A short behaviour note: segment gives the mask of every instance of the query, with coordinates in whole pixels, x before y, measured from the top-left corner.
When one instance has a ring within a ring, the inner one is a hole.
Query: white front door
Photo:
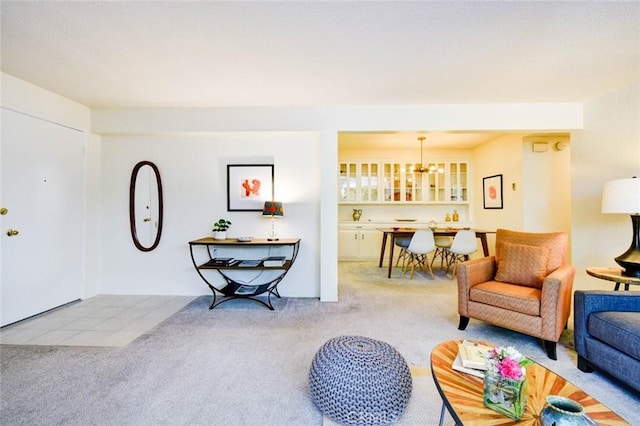
[[[1,308],[1,325],[9,324],[75,300],[81,297],[82,282],[83,195],[83,132],[10,110],[1,108],[1,123],[0,158],[1,170],[0,207],[7,209],[5,214],[0,216],[1,266],[0,288]]]

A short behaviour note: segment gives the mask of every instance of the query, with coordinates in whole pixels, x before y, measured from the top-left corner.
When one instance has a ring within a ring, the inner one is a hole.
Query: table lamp
[[[271,229],[268,237],[268,241],[279,241],[275,223],[275,219],[279,217],[283,217],[284,215],[283,203],[278,201],[265,201],[262,213],[263,217],[271,217]]]
[[[633,232],[631,245],[627,251],[615,258],[615,261],[624,269],[621,275],[636,277],[640,277],[640,179],[634,176],[633,178],[618,179],[606,182],[603,191],[601,213],[607,213],[630,214],[632,222]]]

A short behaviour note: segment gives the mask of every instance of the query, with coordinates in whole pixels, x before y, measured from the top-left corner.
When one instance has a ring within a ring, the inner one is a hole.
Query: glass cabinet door
[[[433,163],[429,165],[429,170],[426,177],[428,186],[428,198],[424,201],[445,201],[445,163]]]
[[[379,163],[355,162],[347,162],[339,164],[339,202],[347,203],[372,202],[379,202],[379,184],[380,180],[379,171]]]
[[[379,168],[377,163],[362,163],[360,166],[360,202],[375,202],[379,201],[378,196],[378,187],[379,183],[378,178],[378,170]]]
[[[419,202],[424,201],[423,186],[423,173],[417,172],[416,171],[421,165],[408,163],[404,165],[405,175],[404,182],[405,186],[404,197],[403,201],[410,202]]]
[[[356,163],[340,163],[339,176],[339,202],[356,202],[357,192],[357,172],[356,174],[357,167]]]
[[[468,201],[467,186],[467,163],[451,163],[449,171],[450,177],[450,189],[449,200],[455,202]]]
[[[396,177],[397,179],[397,188],[399,188],[399,164],[383,163],[383,202],[389,202],[394,201],[396,194]]]

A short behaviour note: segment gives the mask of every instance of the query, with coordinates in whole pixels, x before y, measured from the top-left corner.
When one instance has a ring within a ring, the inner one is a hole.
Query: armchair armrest
[[[457,266],[456,272],[458,287],[458,310],[460,315],[464,316],[468,316],[468,306],[470,288],[476,285],[485,282],[493,280],[496,273],[496,265],[495,256],[490,256],[471,260],[462,263]]]
[[[586,356],[586,339],[589,335],[587,328],[588,318],[591,313],[605,311],[636,312],[640,312],[640,293],[634,292],[600,291],[586,291],[576,290],[574,294],[574,333],[575,347],[576,351],[579,355]]]
[[[545,278],[542,285],[540,313],[542,320],[542,324],[541,337],[548,340],[557,342],[567,323],[570,314],[571,304],[571,296],[573,288],[573,283],[575,275],[575,267],[572,265],[565,265],[558,268]]]

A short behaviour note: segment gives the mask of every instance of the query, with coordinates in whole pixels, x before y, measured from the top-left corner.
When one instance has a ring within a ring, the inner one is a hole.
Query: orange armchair
[[[530,233],[498,229],[496,235],[496,255],[468,261],[457,265],[459,329],[464,330],[467,326],[471,317],[476,319],[542,339],[548,358],[557,360],[556,346],[564,329],[566,328],[570,312],[573,282],[575,274],[575,266],[566,265],[568,238],[566,233]]]

